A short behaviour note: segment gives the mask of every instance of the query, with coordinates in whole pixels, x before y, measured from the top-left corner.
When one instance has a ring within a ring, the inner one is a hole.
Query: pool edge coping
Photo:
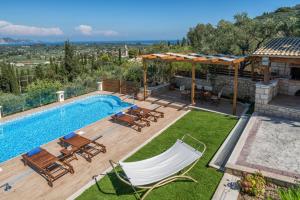
[[[17,117],[13,119],[3,122],[6,123],[11,123],[11,121],[15,120],[19,120],[23,118],[26,118],[32,116],[36,114],[40,114],[47,111],[52,111],[50,110],[55,109],[61,106],[69,105],[75,103],[77,102],[75,101],[81,101],[94,96],[117,96],[121,101],[129,103],[125,100],[121,99],[120,95],[110,94],[103,94],[95,93],[97,94],[92,94],[85,96],[79,97],[79,98],[72,101],[68,102],[48,108],[45,110],[35,112],[27,114],[26,114],[23,116]],[[85,126],[75,130],[72,132],[78,132],[82,129],[91,126],[100,121],[109,118],[110,118],[113,114],[107,116],[89,124]],[[17,155],[9,159],[2,162],[0,162],[0,173],[4,171],[1,167],[1,165],[4,165],[5,163],[22,156],[25,152],[22,153]],[[56,141],[57,139],[58,141],[60,137],[58,137],[39,146],[42,147]],[[129,106],[119,110],[123,112],[125,110],[130,108],[130,106]],[[83,135],[85,133],[84,131]]]

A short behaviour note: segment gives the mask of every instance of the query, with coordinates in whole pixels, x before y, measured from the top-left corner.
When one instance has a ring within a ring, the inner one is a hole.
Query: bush
[[[284,189],[279,189],[278,192],[280,199],[281,200],[299,200],[300,198],[300,188],[299,186],[297,187],[290,188]]]
[[[127,81],[133,81],[139,83],[142,81],[143,73],[143,69],[139,66],[132,66],[132,67],[125,69],[123,73],[123,79]]]
[[[85,76],[87,77],[80,77],[76,78],[76,80],[67,84],[64,86],[65,96],[66,99],[77,96],[82,95],[87,93],[92,92],[97,90],[97,79],[89,76]]]
[[[8,93],[1,93],[0,96],[0,104],[2,107],[2,111],[4,116],[18,112],[20,112],[24,110],[25,103],[25,99],[24,96],[16,95]]]
[[[56,92],[62,88],[62,84],[61,83],[57,81],[39,80],[34,82],[27,86],[26,91],[26,106],[31,108],[32,107],[36,107],[40,105],[48,104],[56,101]]]
[[[258,198],[261,197],[263,197],[264,193],[265,193],[266,183],[264,176],[259,172],[255,172],[254,174],[244,174],[241,180],[238,182],[241,188],[242,192],[243,192],[251,196],[254,196]]]

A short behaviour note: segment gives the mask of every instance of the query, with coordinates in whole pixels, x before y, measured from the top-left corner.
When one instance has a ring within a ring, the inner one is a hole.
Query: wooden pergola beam
[[[204,64],[211,64],[218,65],[233,66],[234,68],[234,86],[233,91],[234,89],[233,102],[233,114],[236,115],[237,111],[237,104],[238,82],[238,72],[240,63],[245,61],[249,58],[238,58],[231,61],[227,61],[223,59],[223,60],[215,57],[211,58],[206,57],[202,57],[184,56],[185,55],[180,56],[173,54],[175,55],[165,54],[149,54],[151,55],[146,55],[142,56],[143,60],[144,76],[144,99],[146,99],[147,83],[147,70],[146,61],[157,61],[168,62],[172,63],[173,62],[180,62],[191,63],[192,65],[192,73],[191,94],[191,104],[194,105],[195,103],[195,82],[196,84],[195,75],[195,67],[197,63]]]
[[[194,105],[195,105],[195,63],[192,63],[192,76],[191,91],[191,104]]]

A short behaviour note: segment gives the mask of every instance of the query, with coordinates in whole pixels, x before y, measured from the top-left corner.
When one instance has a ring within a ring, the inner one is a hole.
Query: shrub
[[[255,172],[254,174],[247,174],[243,175],[242,179],[238,182],[241,188],[242,192],[243,192],[251,196],[254,196],[258,198],[261,197],[263,197],[264,193],[265,193],[266,183],[264,176],[259,172]]]
[[[278,192],[280,199],[281,200],[299,200],[300,198],[300,187],[298,186],[299,187],[295,187],[284,189],[279,189]]]
[[[60,82],[56,81],[40,80],[38,80],[34,82],[27,86],[26,91],[26,101],[27,107],[35,107],[41,105],[48,104],[53,102],[56,101],[56,92],[60,89],[62,88],[62,84]]]
[[[25,104],[25,100],[24,96],[11,94],[9,93],[1,93],[0,96],[0,104],[2,107],[3,114],[4,116],[18,112],[23,111]]]

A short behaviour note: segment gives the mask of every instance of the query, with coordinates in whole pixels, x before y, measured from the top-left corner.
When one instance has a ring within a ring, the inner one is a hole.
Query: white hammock
[[[178,179],[189,179],[195,182],[198,182],[190,176],[186,175],[192,168],[202,156],[206,149],[205,144],[201,142],[189,135],[186,135],[197,141],[202,147],[202,151],[200,151],[183,142],[184,136],[181,140],[177,140],[174,145],[164,152],[158,155],[151,158],[140,161],[132,162],[119,162],[120,167],[121,167],[126,175],[126,177],[121,177],[115,169],[112,161],[110,161],[119,179],[124,182],[136,188],[148,189],[142,199],[144,199],[153,189],[161,186]],[[188,166],[191,166],[184,172],[177,174],[180,172]]]

